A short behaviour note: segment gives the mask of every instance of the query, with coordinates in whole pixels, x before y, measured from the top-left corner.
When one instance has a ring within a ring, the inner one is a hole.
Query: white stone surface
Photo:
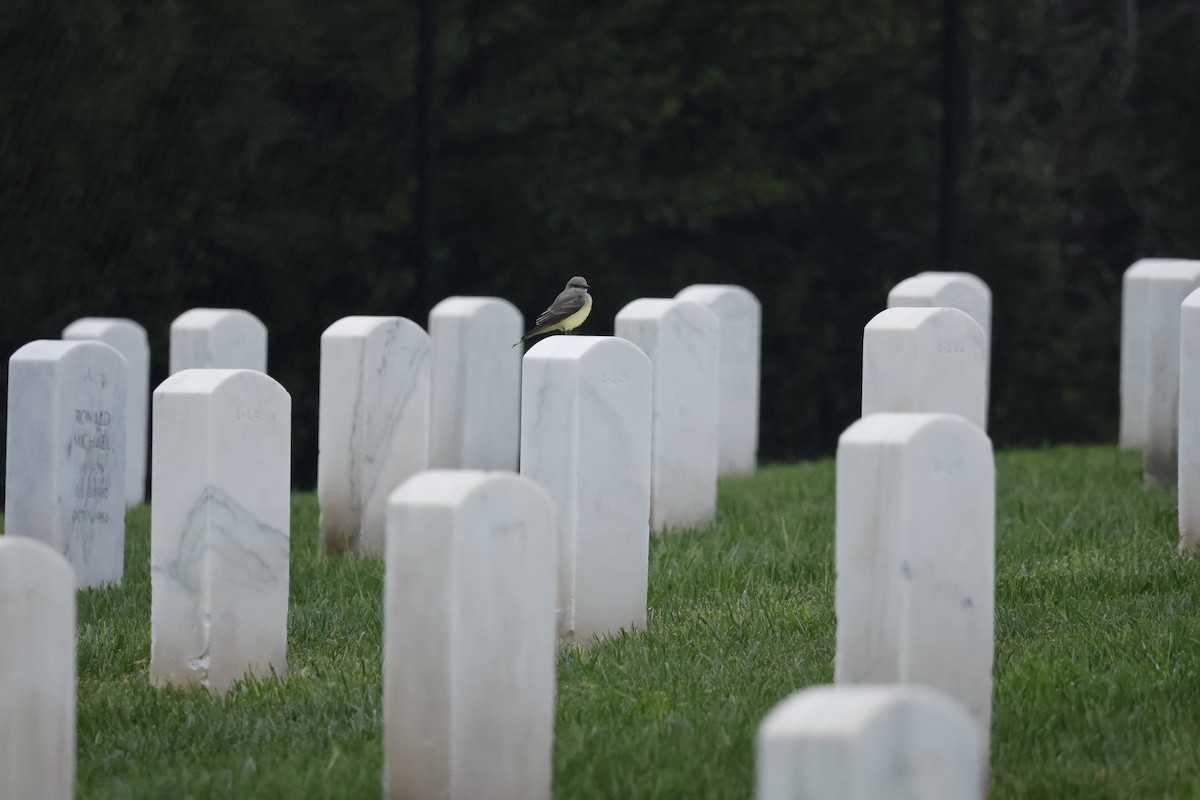
[[[967,313],[954,308],[895,307],[880,312],[865,326],[863,345],[862,416],[883,412],[942,412],[960,415],[986,430],[986,344],[984,331]]]
[[[1181,305],[1180,336],[1178,457],[1179,461],[1178,498],[1179,552],[1190,555],[1200,552],[1200,289],[1189,294]]]
[[[450,297],[437,304],[430,312],[428,329],[432,344],[432,402],[430,466],[436,468],[487,469],[516,471],[518,466],[522,349],[511,345],[522,336],[523,316],[511,302],[496,297]]]
[[[1121,378],[1123,387],[1128,379],[1142,385],[1144,408],[1143,473],[1145,486],[1176,486],[1178,479],[1179,396],[1181,306],[1186,297],[1200,286],[1200,260],[1192,261],[1155,259],[1142,262],[1132,277],[1126,274],[1126,287],[1132,290],[1123,331],[1123,355],[1131,359],[1132,379]]]
[[[558,632],[581,643],[619,631],[645,628],[649,538],[652,371],[649,359],[631,342],[608,336],[555,336],[536,343],[525,355],[521,431],[521,472],[548,490],[558,509]]]
[[[756,470],[759,417],[761,329],[761,304],[754,294],[744,287],[733,285],[697,284],[685,288],[676,295],[677,299],[699,302],[714,312],[718,320],[719,354],[719,385],[718,416],[719,420],[718,473],[722,475],[750,475]]]
[[[851,425],[840,437],[837,458],[836,539],[836,636],[835,681],[839,684],[880,683],[917,683],[937,687],[962,703],[978,724],[986,753],[991,713],[991,677],[993,660],[995,484],[991,442],[977,426],[954,414],[874,414]]]
[[[154,392],[151,527],[151,647],[150,678],[152,685],[199,685],[219,694],[250,672],[259,678],[285,674],[289,577],[290,451],[291,398],[281,385],[260,371],[207,369],[182,371],[165,380]]]
[[[537,800],[550,798],[555,684],[555,508],[548,494],[531,480],[507,472],[433,471],[414,476],[394,492],[389,501],[385,584],[383,694],[384,797],[417,800],[428,798],[488,798],[492,800]]]
[[[46,800],[69,800],[74,797],[76,667],[75,578],[68,562],[49,546],[26,537],[0,537],[0,721],[0,797]]]
[[[317,491],[320,508],[320,534],[323,552],[329,554],[347,551],[379,556],[383,555],[386,501],[391,492],[406,479],[428,467],[430,432],[430,338],[418,324],[401,317],[351,316],[333,323],[321,336],[321,360]]]
[[[889,293],[887,303],[888,307],[947,307],[959,309],[970,315],[981,327],[989,344],[991,339],[992,294],[987,284],[975,275],[963,272],[944,272],[926,271],[905,279],[896,284]]]
[[[66,557],[81,588],[120,582],[124,559],[126,366],[124,358],[109,345],[96,341],[37,340],[18,349],[9,360],[6,471],[5,533],[39,539]]]
[[[761,722],[756,741],[756,800],[881,800],[885,798],[909,798],[913,800],[982,800],[985,794],[985,771],[977,728],[961,705],[941,692],[922,686],[889,685],[885,686],[820,686],[797,692],[778,704]]]
[[[985,420],[990,386],[990,354],[992,335],[992,293],[986,282],[971,273],[926,271],[901,281],[888,294],[887,307],[947,307],[959,309],[972,317],[980,326],[984,333],[985,395]]]
[[[715,516],[718,454],[719,321],[707,307],[693,301],[642,298],[627,304],[615,318],[615,335],[635,343],[651,360],[653,372],[652,430],[651,530],[657,532],[709,526]]]
[[[170,346],[169,373],[174,374],[186,369],[248,369],[267,372],[267,329],[261,321],[248,311],[237,309],[196,308],[183,313],[173,321],[170,330]]]
[[[125,501],[127,506],[140,505],[145,499],[148,441],[149,381],[150,351],[145,329],[135,321],[119,318],[86,317],[71,323],[62,332],[63,340],[97,340],[106,343],[121,353],[127,363],[127,397],[125,421],[126,435],[125,460],[126,464]]]
[[[1120,415],[1119,444],[1121,448],[1140,449],[1146,445],[1148,430],[1148,407],[1151,336],[1155,311],[1151,306],[1150,289],[1154,281],[1175,276],[1185,281],[1193,280],[1200,270],[1200,260],[1150,258],[1137,260],[1124,272],[1122,290],[1120,361]],[[1180,294],[1180,303],[1187,293]]]

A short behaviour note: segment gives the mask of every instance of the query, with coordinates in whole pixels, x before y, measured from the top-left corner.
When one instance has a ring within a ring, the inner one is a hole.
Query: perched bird
[[[588,293],[589,285],[583,277],[577,276],[571,278],[564,289],[553,302],[536,320],[533,328],[522,337],[513,347],[518,345],[533,337],[559,330],[569,332],[581,325],[589,315],[592,305],[592,298]]]

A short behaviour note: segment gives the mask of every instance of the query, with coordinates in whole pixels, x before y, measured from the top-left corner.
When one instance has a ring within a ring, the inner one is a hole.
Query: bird
[[[592,298],[588,292],[590,288],[585,278],[576,275],[570,279],[563,290],[552,303],[536,320],[533,328],[512,346],[514,347],[533,337],[559,330],[567,332],[571,332],[582,324],[589,315],[592,305]]]

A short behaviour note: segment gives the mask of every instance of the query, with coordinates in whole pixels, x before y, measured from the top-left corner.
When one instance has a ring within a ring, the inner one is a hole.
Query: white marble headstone
[[[985,793],[985,767],[976,725],[959,703],[942,693],[924,686],[905,685],[821,686],[798,691],[774,707],[760,725],[756,740],[756,800],[881,800],[885,798],[910,798],[914,800],[982,800]]]
[[[992,333],[992,293],[986,282],[971,273],[926,271],[901,281],[888,293],[887,307],[947,307],[959,309],[972,317],[984,332],[985,396],[985,420],[990,382],[990,357]]]
[[[1192,555],[1200,551],[1200,288],[1187,296],[1181,307],[1180,344],[1178,458],[1179,462],[1178,497],[1179,550],[1181,554]]]
[[[432,401],[430,466],[434,468],[493,469],[516,471],[518,463],[522,349],[511,346],[522,336],[523,316],[510,301],[493,297],[450,297],[437,304],[430,312],[428,329],[432,344]]]
[[[1179,350],[1180,307],[1187,295],[1200,286],[1200,260],[1162,259],[1141,259],[1127,269],[1123,277],[1120,380],[1120,425],[1119,442],[1121,447],[1143,450],[1145,485],[1170,486],[1178,480]]]
[[[96,341],[37,340],[18,349],[9,360],[6,472],[5,534],[37,538],[64,555],[73,568],[80,588],[120,582],[124,559],[126,366],[124,358],[109,345]]]
[[[414,476],[398,488],[389,499],[385,588],[383,689],[384,798],[488,798],[492,800],[549,800],[555,687],[555,590],[556,548],[554,503],[534,481],[507,472],[433,471]]]
[[[125,500],[127,506],[140,505],[145,499],[148,439],[149,383],[150,352],[146,331],[139,323],[128,319],[88,317],[77,320],[66,327],[62,333],[63,340],[99,340],[111,346],[125,358],[127,366],[127,399],[125,420],[126,434],[125,459],[126,463]]]
[[[715,517],[717,481],[718,441],[719,321],[707,307],[693,301],[643,298],[627,304],[615,318],[615,335],[635,343],[651,360],[653,373],[651,530],[657,532],[709,526]]]
[[[580,641],[645,627],[649,538],[652,378],[650,361],[634,344],[620,338],[595,336],[554,336],[537,343],[525,354],[521,431],[521,473],[547,488],[558,509],[558,628],[560,635]]]
[[[248,311],[237,309],[196,308],[183,313],[173,321],[170,330],[169,373],[174,374],[186,369],[251,369],[266,373],[267,367],[267,329],[259,319]]]
[[[388,495],[403,481],[428,467],[430,426],[430,347],[428,335],[416,323],[401,317],[352,316],[339,320],[325,330],[321,338],[321,360],[317,491],[320,508],[320,536],[324,554],[347,551],[382,556],[384,548],[385,510]]]
[[[941,412],[959,414],[986,430],[986,346],[984,332],[971,316],[955,308],[894,307],[880,312],[865,326],[863,345],[862,416],[883,412]]]
[[[1148,372],[1150,365],[1151,335],[1161,335],[1161,326],[1156,327],[1154,317],[1160,313],[1152,307],[1150,290],[1155,281],[1174,276],[1185,282],[1194,281],[1200,272],[1200,260],[1149,258],[1136,261],[1124,272],[1122,291],[1120,361],[1120,415],[1119,444],[1121,448],[1140,449],[1145,446],[1148,434],[1148,398],[1151,390]],[[1180,303],[1188,292],[1180,294]]]
[[[985,753],[990,725],[993,652],[995,491],[994,464],[990,439],[976,426],[957,415],[887,413],[861,418],[841,435],[837,455],[836,542],[836,684],[915,683],[936,687],[960,701],[978,723]]]
[[[697,284],[683,289],[676,295],[677,299],[699,302],[714,312],[718,319],[720,376],[718,410],[719,424],[718,471],[720,475],[748,475],[754,473],[757,461],[760,382],[761,304],[752,292],[741,286],[731,285]]]
[[[251,671],[256,677],[285,676],[289,579],[290,451],[291,398],[283,387],[260,371],[207,369],[182,371],[165,380],[154,392],[151,527],[151,647],[150,678],[152,685],[199,685],[220,694]]]
[[[26,537],[0,537],[0,734],[0,798],[73,799],[76,755],[75,728],[76,666],[75,578],[67,561],[49,546]]]
[[[887,307],[951,307],[967,312],[980,326],[989,344],[991,337],[992,293],[987,284],[975,275],[963,272],[946,272],[926,271],[905,279],[896,284],[888,294]]]

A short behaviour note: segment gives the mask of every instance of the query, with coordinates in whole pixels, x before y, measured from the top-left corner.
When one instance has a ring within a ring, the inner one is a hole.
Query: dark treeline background
[[[315,483],[319,335],[347,314],[399,314],[423,323],[433,302],[448,294],[496,294],[514,301],[531,320],[574,273],[587,276],[597,299],[584,333],[609,333],[616,311],[638,296],[668,296],[696,282],[739,282],[761,297],[764,313],[761,455],[768,460],[827,454],[858,411],[862,326],[881,309],[892,284],[923,269],[954,268],[979,274],[995,292],[991,433],[999,445],[1115,439],[1120,277],[1125,267],[1142,256],[1200,256],[1200,5],[1195,2],[896,0],[607,0],[589,3],[501,0],[174,2],[5,0],[0,15],[0,346],[4,354],[86,315],[131,316],[151,333],[154,384],[165,377],[168,324],[190,306],[244,307],[261,317],[270,330],[270,371],[294,396],[294,484]],[[427,95],[432,137],[421,137]]]

